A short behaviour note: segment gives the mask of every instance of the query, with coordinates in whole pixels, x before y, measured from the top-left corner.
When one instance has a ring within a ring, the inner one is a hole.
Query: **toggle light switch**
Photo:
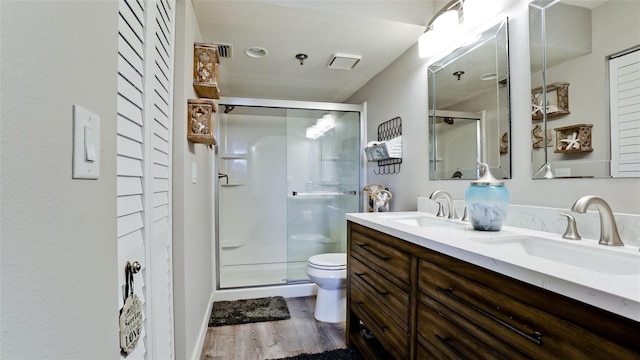
[[[94,162],[96,158],[95,143],[95,131],[93,128],[85,126],[84,129],[85,136],[84,140],[85,154],[85,162]]]
[[[79,106],[73,105],[73,158],[72,177],[75,179],[98,179],[100,167],[100,117],[96,114],[89,111]]]

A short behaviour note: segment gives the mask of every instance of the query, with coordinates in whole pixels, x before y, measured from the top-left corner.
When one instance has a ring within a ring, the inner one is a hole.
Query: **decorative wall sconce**
[[[188,99],[187,132],[187,139],[194,143],[200,143],[207,144],[210,148],[217,143],[213,132],[214,126],[214,117],[217,109],[214,101],[209,99]]]
[[[202,43],[194,43],[194,62],[193,85],[194,88],[199,97],[213,99],[220,99],[220,94],[218,82],[218,75],[219,57],[217,45]]]

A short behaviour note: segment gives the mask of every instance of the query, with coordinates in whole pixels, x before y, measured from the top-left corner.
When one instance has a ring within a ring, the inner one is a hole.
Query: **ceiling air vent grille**
[[[232,45],[230,44],[213,44],[217,46],[220,58],[232,58]]]

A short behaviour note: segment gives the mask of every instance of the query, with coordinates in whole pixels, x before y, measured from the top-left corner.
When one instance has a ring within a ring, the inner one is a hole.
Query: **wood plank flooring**
[[[291,318],[287,320],[215,327],[208,328],[202,351],[201,360],[256,360],[275,359],[297,355],[303,353],[315,353],[342,348],[346,348],[345,337],[345,323],[333,324],[318,322],[313,317],[315,302],[315,297],[286,298]]]

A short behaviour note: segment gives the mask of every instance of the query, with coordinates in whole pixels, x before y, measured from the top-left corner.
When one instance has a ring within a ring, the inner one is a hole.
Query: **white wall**
[[[187,99],[198,99],[192,85],[193,73],[193,42],[201,41],[201,37],[191,0],[178,0],[176,11],[176,42],[174,98],[173,171],[173,238],[174,304],[176,359],[192,359],[199,356],[203,334],[206,330],[210,301],[214,286],[214,270],[213,229],[214,223],[211,170],[214,153],[205,144],[194,144],[186,141],[186,127]],[[196,184],[192,184],[192,164],[196,164],[198,178]]]
[[[116,216],[116,122],[118,1],[4,1],[0,1],[2,45],[1,60],[1,162],[1,266],[0,359],[119,359],[117,279],[122,275],[117,269]],[[78,104],[101,116],[100,180],[72,180],[72,104]]]
[[[382,122],[400,115],[403,120],[403,160],[401,172],[395,175],[375,175],[372,170],[378,168],[371,162],[368,167],[368,182],[382,182],[389,187],[393,195],[391,211],[416,210],[416,196],[427,196],[436,189],[445,189],[456,199],[463,200],[469,182],[462,180],[428,181],[427,114],[427,83],[426,60],[419,57],[416,44],[391,65],[345,102],[353,103],[368,102],[368,119],[367,140],[375,140],[377,126]],[[509,16],[510,36],[510,51],[512,142],[512,179],[506,182],[513,204],[570,208],[577,198],[588,194],[600,196],[610,203],[615,212],[640,214],[640,179],[572,179],[532,180],[531,145],[530,92],[528,33],[528,0],[514,0],[514,5],[504,14]]]

